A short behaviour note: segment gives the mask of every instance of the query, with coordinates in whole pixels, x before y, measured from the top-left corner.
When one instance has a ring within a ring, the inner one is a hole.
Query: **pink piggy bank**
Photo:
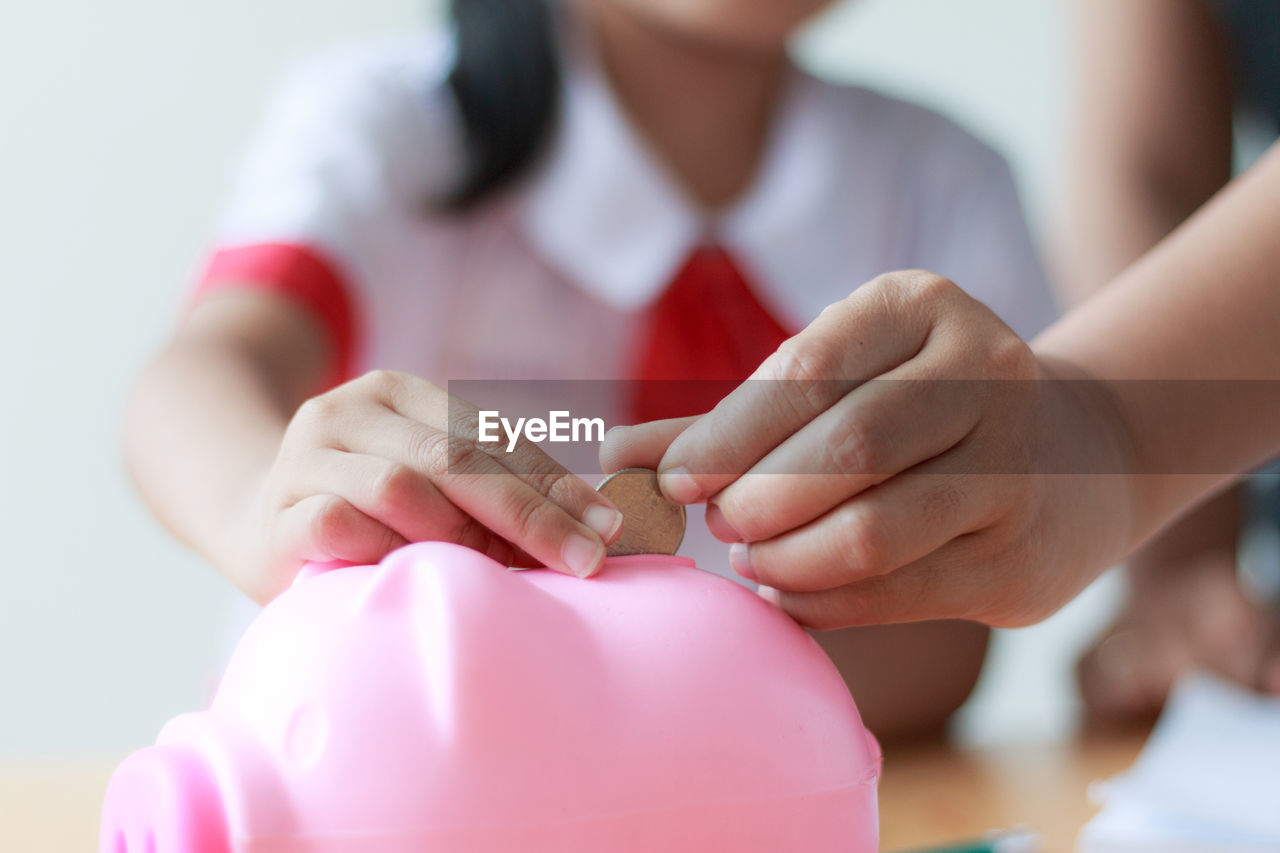
[[[470,549],[433,541],[403,547],[375,566],[311,567],[258,617],[240,642],[209,711],[179,715],[162,730],[156,744],[129,757],[113,775],[105,801],[100,843],[103,853],[445,852],[512,851],[874,851],[877,844],[876,786],[881,756],[838,673],[811,637],[777,609],[745,589],[674,556],[611,558],[600,576],[585,581],[544,570],[513,571]]]

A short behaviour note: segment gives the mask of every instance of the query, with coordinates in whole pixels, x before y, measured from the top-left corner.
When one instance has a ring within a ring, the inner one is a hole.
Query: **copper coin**
[[[684,507],[670,502],[661,493],[656,472],[650,469],[630,468],[618,471],[606,478],[598,487],[599,493],[609,499],[622,512],[624,519],[618,539],[607,549],[607,556],[621,556],[641,554],[675,554],[683,538],[686,526],[686,515]]]

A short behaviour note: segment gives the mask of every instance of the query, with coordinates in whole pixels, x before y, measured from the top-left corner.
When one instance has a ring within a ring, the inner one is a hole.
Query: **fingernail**
[[[742,577],[751,581],[759,581],[752,568],[750,563],[749,546],[744,543],[735,543],[730,546],[729,557],[731,568]]]
[[[600,536],[603,541],[607,544],[612,542],[620,530],[623,523],[623,514],[615,508],[598,503],[593,503],[584,511],[582,519],[585,524]]]
[[[758,596],[776,606],[781,607],[780,592],[775,588],[764,586],[759,586],[756,592]]]
[[[714,503],[708,503],[705,513],[705,520],[709,529],[718,540],[728,543],[743,542],[743,538],[729,523],[720,507]]]
[[[565,538],[561,554],[564,563],[571,573],[582,578],[589,577],[597,571],[602,563],[605,555],[605,548],[601,542],[592,540],[578,533],[571,533]]]
[[[659,473],[660,488],[670,501],[679,504],[687,504],[696,502],[701,496],[699,487],[685,467],[681,466]]]

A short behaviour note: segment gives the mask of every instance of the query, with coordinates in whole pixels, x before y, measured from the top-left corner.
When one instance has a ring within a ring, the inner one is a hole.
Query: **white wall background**
[[[253,122],[264,89],[293,60],[335,41],[410,27],[434,4],[415,0],[222,0],[216,3],[69,0],[65,3],[12,5],[0,34],[0,371],[0,755],[115,754],[148,742],[165,720],[204,701],[231,591],[214,573],[169,540],[132,497],[115,449],[122,402],[134,372],[163,337],[198,258],[237,150]],[[1060,135],[1064,44],[1061,0],[861,0],[835,8],[802,42],[804,58],[827,73],[874,83],[948,111],[1012,157],[1035,222],[1043,223]],[[1075,650],[1111,596],[1105,590],[1039,627],[1002,637],[963,728],[970,737],[1028,736],[1061,730],[1072,714],[1067,669]]]

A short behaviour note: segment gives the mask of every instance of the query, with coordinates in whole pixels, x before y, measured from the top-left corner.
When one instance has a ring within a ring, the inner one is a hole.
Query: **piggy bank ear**
[[[295,585],[335,570],[360,566],[365,564],[342,560],[324,561],[309,561],[304,564],[295,577],[291,585]],[[446,543],[417,543],[398,549],[385,557],[378,567],[396,564],[400,561],[401,552],[409,549],[410,553],[419,553],[422,546],[447,544]],[[484,555],[478,555],[487,561],[502,568],[506,568]]]
[[[515,581],[507,567],[472,549],[445,542],[423,542],[405,546],[387,555],[379,564],[354,604],[358,611],[397,610],[410,606],[454,601],[460,607],[472,607],[503,600],[527,592],[529,585]],[[338,564],[313,564],[321,573]]]
[[[585,702],[593,684],[599,683],[592,671],[595,641],[577,610],[530,579],[525,572],[512,571],[484,555],[458,545],[437,542],[409,545],[386,557],[353,603],[358,619],[371,623],[385,620],[399,624],[396,648],[385,651],[417,658],[405,669],[419,679],[437,734],[459,747],[469,740],[487,740],[490,749],[509,727],[499,718],[518,706],[534,717],[541,713],[527,699],[556,682],[564,701],[581,692],[580,701]],[[569,583],[585,583],[567,577]]]

